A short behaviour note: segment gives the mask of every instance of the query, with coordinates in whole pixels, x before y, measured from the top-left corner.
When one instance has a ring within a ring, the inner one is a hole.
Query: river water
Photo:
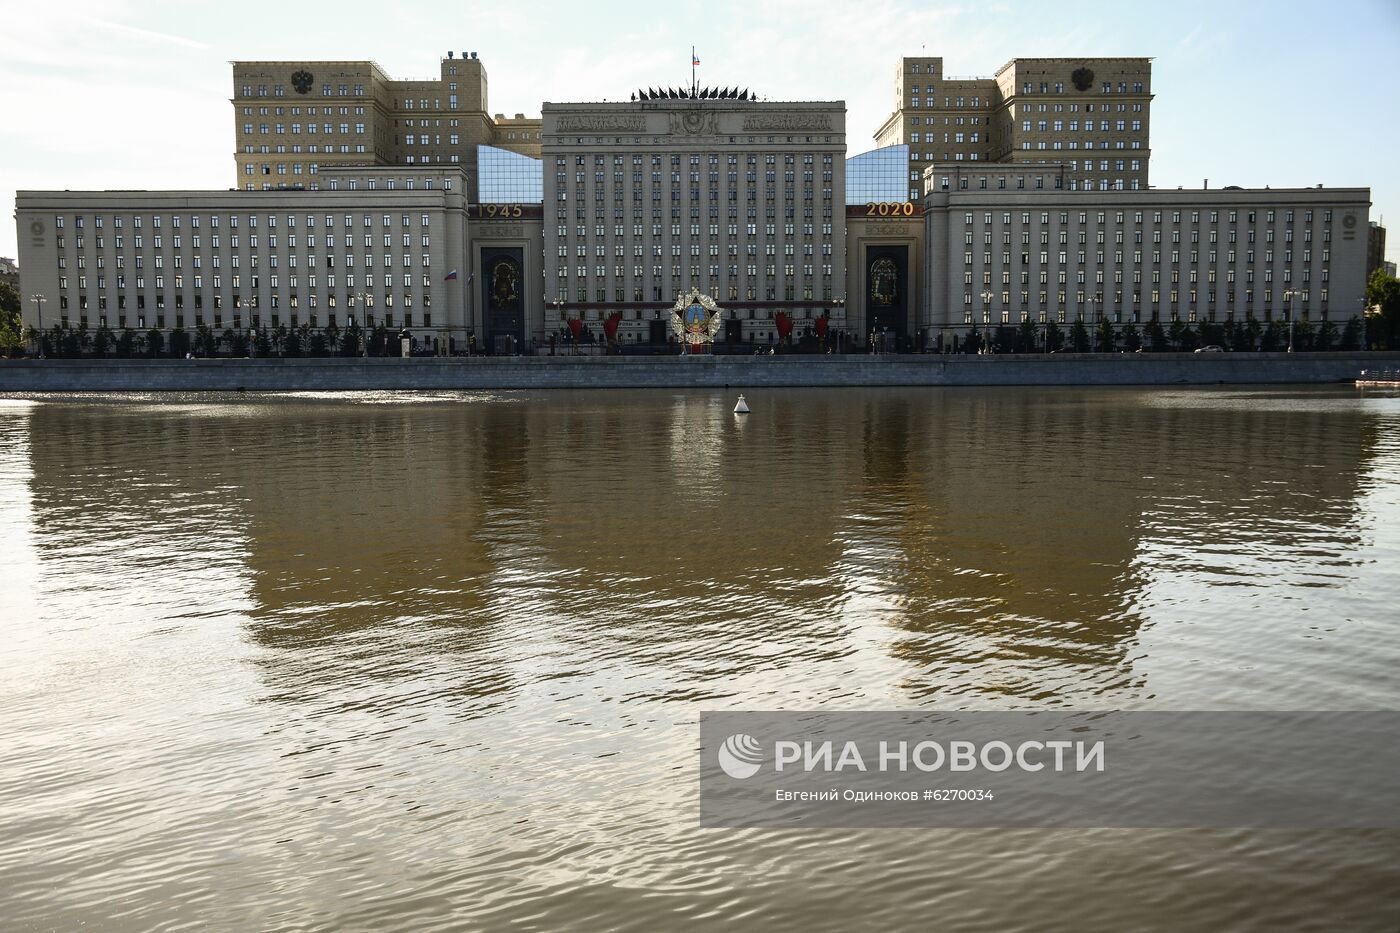
[[[753,415],[732,416],[733,393],[645,391],[12,397],[0,400],[0,699],[6,742],[0,761],[0,919],[18,930],[338,929],[885,929],[1038,930],[1392,928],[1400,911],[1400,834],[1389,832],[1058,830],[702,830],[697,826],[697,719],[703,709],[1400,709],[1400,396],[1331,389],[994,389],[761,391],[749,394]]]

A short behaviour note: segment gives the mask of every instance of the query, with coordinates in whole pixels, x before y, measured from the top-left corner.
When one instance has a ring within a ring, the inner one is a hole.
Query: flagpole
[[[696,62],[695,47],[692,45],[692,96],[695,96],[698,87],[696,73]]]

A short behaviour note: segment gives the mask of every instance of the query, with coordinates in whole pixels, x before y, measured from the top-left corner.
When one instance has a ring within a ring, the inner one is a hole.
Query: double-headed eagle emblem
[[[713,343],[720,328],[723,311],[710,296],[692,288],[690,292],[680,295],[672,309],[671,326],[678,339],[694,348],[698,346]]]

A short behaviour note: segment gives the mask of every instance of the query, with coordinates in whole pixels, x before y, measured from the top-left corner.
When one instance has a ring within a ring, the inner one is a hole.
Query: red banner
[[[581,336],[583,324],[582,319],[568,319],[567,324],[575,342],[579,341]]]
[[[829,320],[825,315],[816,319],[815,324],[815,329],[817,336],[821,339],[825,339],[828,332]]]
[[[785,312],[779,311],[774,316],[776,326],[779,336],[785,340],[791,335],[793,328],[793,320],[790,315]]]
[[[621,312],[614,311],[604,320],[603,325],[606,336],[611,341],[615,340],[620,322],[622,318]]]

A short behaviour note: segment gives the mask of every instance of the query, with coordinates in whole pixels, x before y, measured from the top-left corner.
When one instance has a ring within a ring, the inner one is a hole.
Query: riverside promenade
[[[344,358],[18,360],[0,361],[0,392],[165,391],[313,391],[451,389],[707,388],[888,386],[1309,384],[1351,382],[1365,369],[1400,369],[1400,352],[1321,352],[1317,353],[1190,353],[995,355],[982,356],[928,355],[629,356],[597,357]]]

